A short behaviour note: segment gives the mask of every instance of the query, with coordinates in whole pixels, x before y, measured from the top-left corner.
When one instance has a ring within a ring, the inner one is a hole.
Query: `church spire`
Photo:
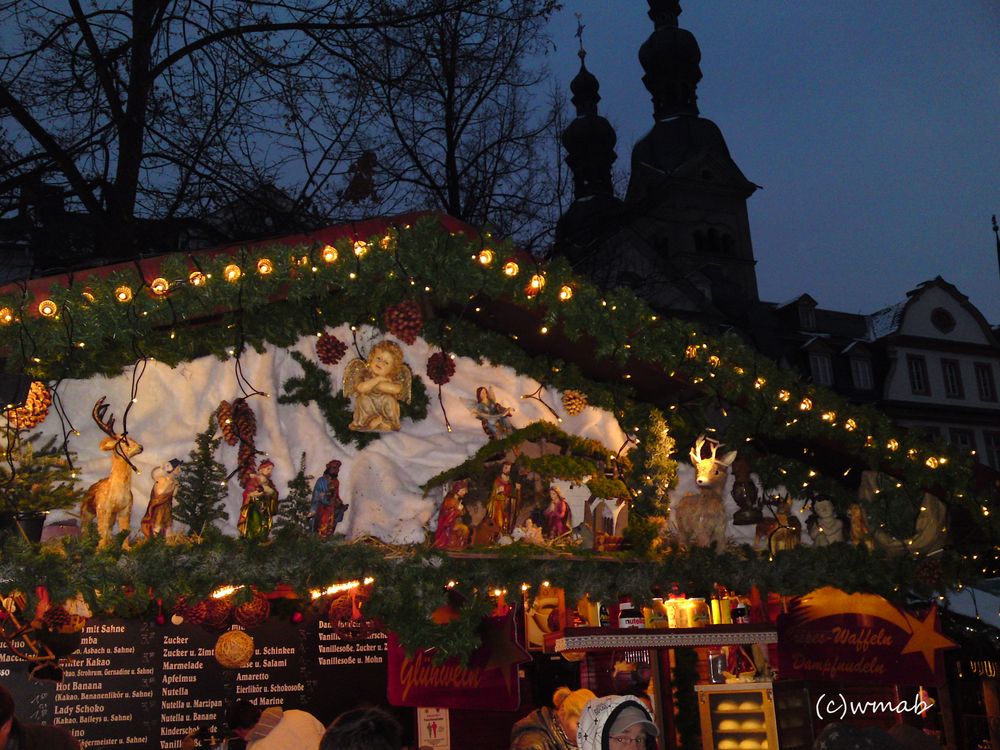
[[[684,29],[679,28],[678,18],[682,11],[678,0],[647,0],[650,8],[648,14],[656,29],[640,48],[639,59],[645,73],[642,80],[653,99],[654,119],[658,121],[681,114],[698,115],[696,88],[702,76],[700,68],[701,52],[694,35]]]
[[[583,26],[578,16],[578,28],[577,35],[580,39],[580,49],[578,53],[581,63],[580,70],[571,82],[572,102],[576,109],[576,117],[563,132],[562,142],[567,152],[566,162],[573,174],[575,198],[579,199],[599,194],[613,195],[611,168],[617,157],[614,149],[617,141],[614,129],[606,119],[598,114],[597,104],[600,100],[598,79],[585,67],[586,52],[582,43]]]

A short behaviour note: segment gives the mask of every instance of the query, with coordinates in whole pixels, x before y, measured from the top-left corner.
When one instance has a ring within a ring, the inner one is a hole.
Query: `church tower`
[[[654,31],[639,50],[639,60],[645,73],[643,82],[652,97],[654,126],[633,148],[630,179],[626,199],[630,215],[644,218],[640,231],[678,275],[691,279],[708,295],[714,305],[732,314],[739,308],[759,300],[746,202],[756,189],[732,159],[722,133],[715,123],[698,115],[697,86],[702,77],[700,66],[701,53],[694,35],[677,25],[681,9],[678,0],[648,0]]]

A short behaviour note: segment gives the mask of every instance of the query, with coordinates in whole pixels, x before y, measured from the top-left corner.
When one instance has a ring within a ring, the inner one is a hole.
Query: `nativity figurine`
[[[141,531],[147,540],[155,536],[168,537],[172,531],[172,509],[174,495],[179,485],[179,477],[183,463],[178,459],[174,458],[153,469],[151,475],[153,483],[148,504],[140,525]]]
[[[332,460],[327,463],[323,474],[314,483],[310,513],[311,521],[311,529],[321,537],[331,536],[335,531],[338,523],[342,521],[349,505],[343,502],[340,496],[339,489],[340,485],[339,476],[341,461],[337,460]]]
[[[256,472],[251,473],[244,487],[242,505],[237,526],[241,536],[253,539],[266,539],[270,532],[274,516],[278,506],[278,492],[271,478],[274,466],[273,462],[266,458],[260,465]]]
[[[469,528],[463,521],[465,508],[462,502],[463,497],[468,493],[469,485],[468,480],[460,480],[453,483],[450,489],[446,494],[439,510],[437,525],[433,543],[436,548],[445,549],[461,549],[467,546],[469,538]]]
[[[568,533],[572,527],[572,516],[569,504],[559,489],[555,486],[549,486],[550,503],[544,512],[546,537],[552,539]]]
[[[402,348],[392,341],[382,340],[373,346],[366,361],[358,358],[347,364],[344,375],[343,393],[354,401],[353,419],[349,426],[351,430],[365,432],[379,432],[398,431],[400,427],[400,402],[410,403],[412,392],[412,372],[404,362]]]
[[[501,439],[511,434],[514,428],[509,420],[513,413],[513,408],[504,406],[496,401],[492,388],[481,386],[476,389],[476,398],[471,407],[472,413],[481,423],[484,432],[490,440]]]

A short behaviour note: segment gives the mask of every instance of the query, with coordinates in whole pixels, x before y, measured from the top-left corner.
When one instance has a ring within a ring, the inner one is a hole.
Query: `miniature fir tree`
[[[216,437],[216,424],[214,414],[210,417],[207,429],[196,436],[196,448],[191,452],[179,480],[179,485],[175,494],[174,518],[187,526],[193,534],[203,534],[214,525],[215,520],[227,520],[229,516],[224,507],[227,492],[225,467],[214,458],[222,437]]]
[[[66,509],[80,503],[81,495],[76,489],[77,476],[72,464],[75,454],[56,446],[55,435],[43,443],[41,432],[25,437],[21,433],[10,431],[7,436],[6,451],[0,445],[0,512],[27,512]]]
[[[306,454],[304,451],[300,456],[299,470],[293,479],[288,482],[288,492],[286,498],[280,502],[275,525],[276,530],[281,531],[285,530],[308,531],[311,525],[310,514],[311,510],[312,494],[311,482],[313,477],[305,472]]]

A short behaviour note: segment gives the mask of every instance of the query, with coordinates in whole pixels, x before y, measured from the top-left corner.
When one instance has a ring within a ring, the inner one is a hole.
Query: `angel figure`
[[[345,396],[354,398],[354,416],[349,428],[356,431],[371,432],[398,431],[400,427],[400,401],[411,402],[412,371],[404,362],[402,348],[397,344],[386,339],[375,344],[369,353],[367,362],[359,358],[355,359],[348,364],[344,372],[343,391]]]
[[[484,431],[490,440],[501,439],[509,435],[514,431],[509,418],[513,415],[513,408],[507,407],[497,402],[492,389],[481,385],[476,391],[476,399],[470,407],[473,414],[481,423]]]

